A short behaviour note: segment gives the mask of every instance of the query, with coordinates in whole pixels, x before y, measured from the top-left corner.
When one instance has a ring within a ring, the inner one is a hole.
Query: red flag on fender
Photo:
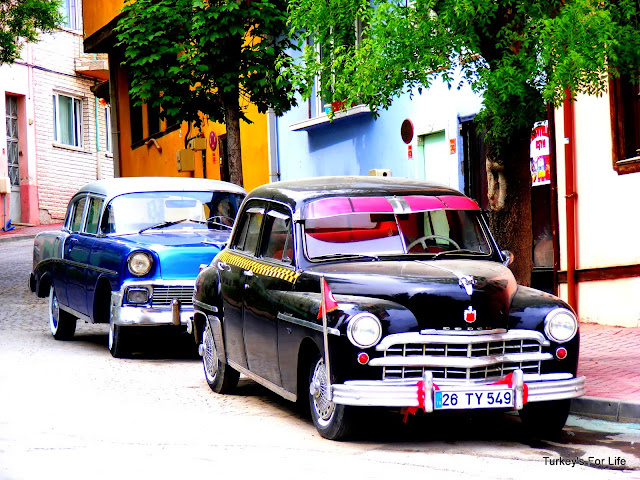
[[[326,280],[322,276],[321,283],[322,281],[321,290],[322,294],[322,299],[318,314],[318,319],[322,318],[323,313],[323,309],[328,313],[333,311],[338,308],[338,304],[331,292]]]

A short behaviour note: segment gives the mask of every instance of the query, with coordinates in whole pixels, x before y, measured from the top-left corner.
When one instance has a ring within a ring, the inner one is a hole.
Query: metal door
[[[20,180],[19,155],[18,109],[18,104],[17,97],[11,96],[6,96],[6,126],[8,159],[8,175],[11,184],[10,205],[9,218],[14,222],[21,222]]]

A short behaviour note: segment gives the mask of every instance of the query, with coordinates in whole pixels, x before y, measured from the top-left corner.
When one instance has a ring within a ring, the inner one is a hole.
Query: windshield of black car
[[[444,257],[446,252],[463,255],[488,255],[492,250],[479,222],[478,211],[439,209],[405,214],[381,213],[349,213],[305,220],[304,225],[306,254],[311,260],[342,255],[367,255],[372,256],[414,254]]]
[[[104,213],[101,226],[103,233],[120,235],[156,229],[209,229],[229,231],[233,223],[244,195],[230,192],[168,191],[164,192],[147,192],[123,194],[111,200]]]

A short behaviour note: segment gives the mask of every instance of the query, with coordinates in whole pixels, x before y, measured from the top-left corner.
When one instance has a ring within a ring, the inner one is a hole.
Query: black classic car
[[[321,435],[332,440],[346,437],[357,424],[359,407],[388,407],[406,414],[445,410],[499,409],[517,411],[526,427],[540,436],[559,432],[567,421],[570,399],[584,394],[584,377],[576,377],[579,348],[578,322],[572,309],[557,297],[517,284],[507,265],[511,254],[500,251],[477,204],[456,190],[424,182],[376,177],[326,177],[266,184],[250,192],[241,207],[228,245],[195,280],[193,328],[203,361],[206,380],[213,391],[226,394],[236,387],[240,372],[291,401],[308,402],[313,422]]]

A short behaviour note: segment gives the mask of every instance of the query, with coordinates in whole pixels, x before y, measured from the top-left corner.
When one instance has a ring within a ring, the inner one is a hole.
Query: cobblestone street
[[[532,443],[522,438],[519,421],[511,416],[411,418],[406,426],[395,416],[372,413],[362,435],[351,442],[333,442],[321,439],[309,421],[301,417],[293,405],[243,377],[236,395],[216,395],[207,387],[199,360],[165,344],[148,344],[146,352],[131,359],[117,360],[107,350],[107,326],[79,324],[73,341],[55,341],[48,330],[47,299],[37,298],[27,287],[33,240],[0,243],[0,449],[0,479],[73,479],[186,478],[196,476],[242,478],[257,475],[285,478],[325,478],[355,471],[359,478],[403,477],[430,474],[443,479],[500,478],[539,478],[558,470],[543,459],[585,456],[624,458],[626,471],[578,466],[562,471],[583,479],[627,478],[637,473],[638,460],[629,446],[640,441],[638,430],[598,431],[569,425],[561,443]]]

